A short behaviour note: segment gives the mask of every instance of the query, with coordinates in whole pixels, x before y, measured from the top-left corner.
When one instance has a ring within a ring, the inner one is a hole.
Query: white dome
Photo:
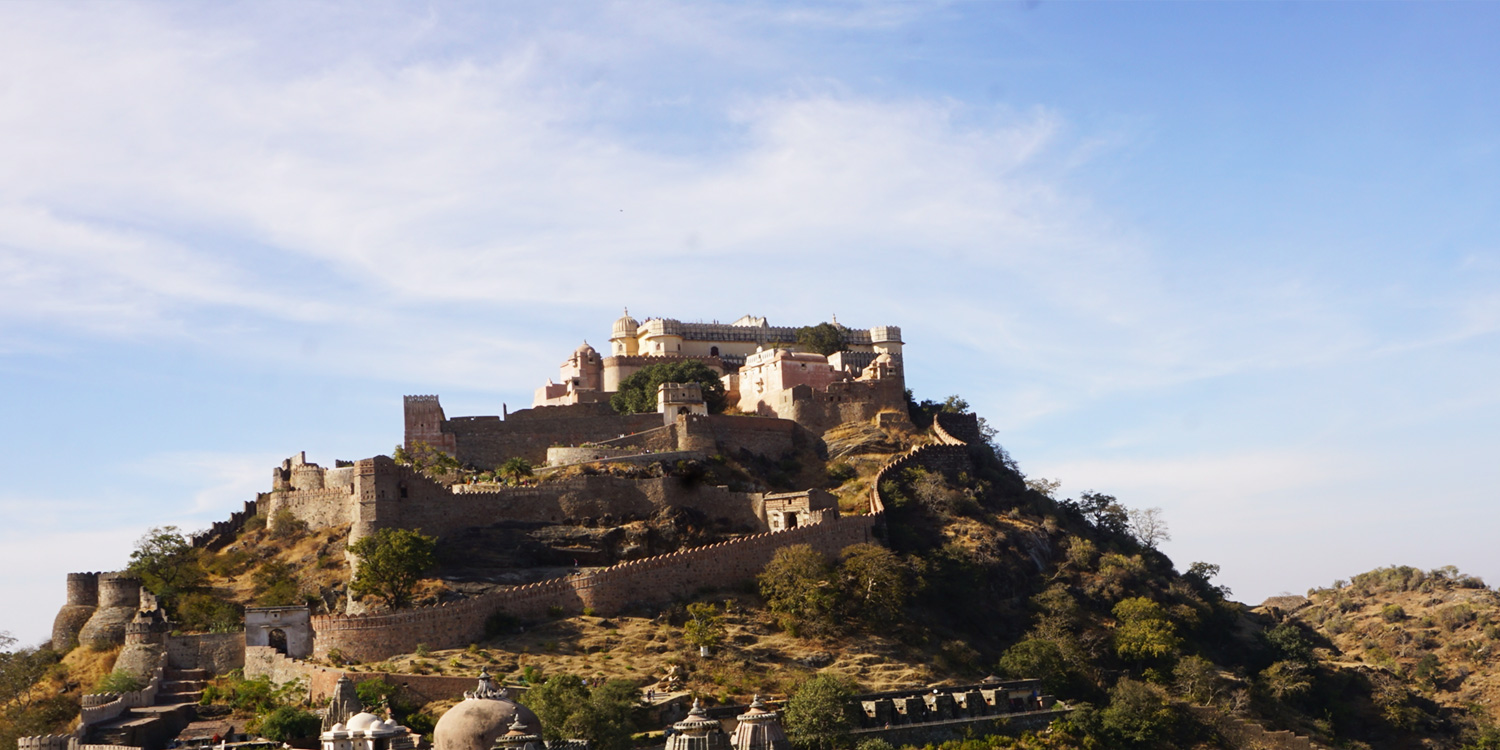
[[[373,728],[378,728],[383,725],[383,721],[373,714],[366,712],[362,712],[350,718],[347,724],[347,731],[354,732],[363,732]]]
[[[340,722],[335,724],[330,730],[332,732],[343,732],[348,731],[344,723]]]

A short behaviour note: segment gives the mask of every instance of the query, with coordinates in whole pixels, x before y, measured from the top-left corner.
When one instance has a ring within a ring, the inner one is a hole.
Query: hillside
[[[814,675],[834,674],[869,692],[971,683],[990,673],[1043,680],[1047,690],[1078,709],[1060,733],[1084,746],[1226,747],[1225,726],[1185,710],[1193,703],[1274,729],[1288,729],[1332,747],[1488,747],[1500,678],[1490,661],[1500,629],[1500,595],[1454,570],[1385,569],[1253,609],[1227,599],[1210,563],[1193,563],[1182,573],[1152,545],[1153,532],[1112,496],[1091,492],[1059,499],[1053,482],[1027,479],[956,398],[912,405],[910,425],[845,424],[827,432],[822,443],[773,460],[744,455],[630,465],[583,465],[525,482],[544,483],[592,473],[774,490],[804,484],[829,490],[845,513],[865,512],[877,484],[884,512],[880,546],[856,545],[835,561],[778,555],[761,581],[677,593],[673,602],[600,618],[590,613],[495,621],[489,636],[463,648],[426,650],[360,664],[339,656],[321,660],[328,666],[358,671],[471,676],[482,667],[513,684],[534,684],[561,673],[653,685],[673,666],[685,673],[686,689],[714,703],[745,703],[754,693],[785,697]],[[439,563],[419,585],[416,606],[460,599],[531,580],[735,538],[746,532],[676,510],[648,518],[599,518],[552,524],[499,523],[447,537],[438,550]],[[230,627],[244,606],[308,602],[319,612],[341,612],[350,582],[344,551],[347,526],[309,530],[292,520],[255,517],[221,550],[193,550],[178,561],[200,573],[167,600],[180,627]],[[940,444],[968,468],[887,467],[915,446]],[[708,611],[724,628],[707,658],[700,657],[686,626]],[[447,484],[496,479],[449,467],[433,473]],[[422,709],[430,721],[447,703],[440,702]]]

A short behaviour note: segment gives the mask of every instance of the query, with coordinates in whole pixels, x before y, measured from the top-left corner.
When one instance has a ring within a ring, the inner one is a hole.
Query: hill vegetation
[[[652,685],[670,670],[684,677],[686,689],[715,703],[745,702],[757,692],[810,706],[811,696],[971,683],[990,673],[1037,679],[1076,710],[1045,736],[973,740],[941,750],[1077,747],[1228,747],[1222,716],[1293,731],[1329,746],[1356,748],[1500,748],[1492,711],[1500,686],[1492,658],[1500,635],[1500,595],[1455,570],[1381,569],[1254,609],[1232,601],[1211,562],[1193,562],[1181,571],[1158,548],[1169,532],[1158,509],[1129,507],[1113,496],[1091,491],[1061,497],[1059,482],[1025,475],[980,421],[984,442],[970,446],[974,471],[947,473],[914,467],[887,476],[880,489],[887,505],[883,544],[853,546],[835,561],[799,547],[783,548],[755,583],[687,593],[670,605],[603,619],[592,614],[533,622],[493,621],[490,637],[467,648],[413,653],[373,664],[336,663],[355,671],[473,676],[482,666],[506,681],[575,696],[612,700],[603,685]],[[182,549],[163,528],[145,537],[136,563],[183,629],[215,630],[236,624],[243,606],[307,601],[322,611],[337,611],[350,586],[343,553],[347,528],[311,532],[288,519],[258,520],[220,552]],[[836,494],[845,513],[863,512],[877,471],[906,449],[936,440],[930,428],[936,414],[967,411],[962,398],[910,403],[913,427],[845,425],[826,434],[823,447],[772,460],[743,456],[626,467],[587,465],[567,471],[677,477],[746,489],[820,486]],[[478,592],[464,582],[466,566],[548,566],[562,549],[593,550],[592,564],[608,564],[628,548],[654,552],[722,540],[724,531],[685,514],[584,530],[497,529],[440,544],[434,566],[408,594],[415,605]],[[69,695],[65,687],[84,648],[59,661],[48,655],[35,695]],[[402,707],[404,719],[425,727],[447,704]],[[803,747],[836,748],[849,744],[844,737],[808,729]],[[611,715],[564,720],[615,732],[628,723]],[[431,465],[449,481],[467,481],[464,467]],[[505,561],[485,561],[493,549],[507,549]],[[505,481],[550,481],[518,473]],[[58,702],[55,714],[77,711]]]

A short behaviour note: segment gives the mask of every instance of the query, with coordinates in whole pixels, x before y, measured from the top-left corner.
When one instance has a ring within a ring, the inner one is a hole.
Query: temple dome
[[[509,699],[504,690],[496,690],[486,671],[481,674],[479,689],[465,694],[465,699],[443,714],[434,728],[434,750],[491,750],[496,740],[518,723],[531,735],[542,735],[541,723],[531,710]]]
[[[361,712],[350,718],[345,726],[345,730],[351,732],[363,732],[373,728],[379,728],[383,727],[383,723],[380,718],[368,712]]]

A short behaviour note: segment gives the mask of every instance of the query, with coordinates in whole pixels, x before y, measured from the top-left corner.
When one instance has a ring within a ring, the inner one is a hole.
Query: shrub
[[[254,732],[274,741],[283,742],[317,736],[322,722],[317,716],[303,709],[291,706],[280,706],[257,722]]]
[[[552,605],[547,608],[547,613],[548,617],[556,619],[564,616],[565,612],[564,608],[558,605]]]
[[[496,611],[485,620],[484,635],[487,640],[516,631],[520,624],[516,618],[503,611]]]
[[[272,537],[280,539],[289,539],[297,537],[306,532],[308,527],[305,521],[299,520],[289,508],[282,508],[272,516],[270,525]]]
[[[428,644],[424,643],[418,643],[415,648],[414,652],[416,656],[424,658],[430,655],[430,650]]]
[[[851,464],[844,462],[838,462],[828,465],[826,471],[827,477],[832,482],[836,484],[842,484],[854,479],[858,476],[858,472]]]
[[[840,746],[854,725],[849,700],[857,691],[857,686],[845,676],[824,672],[801,684],[789,698],[783,710],[786,734],[795,747],[811,750],[832,750]]]
[[[127,672],[117,669],[104,676],[95,686],[94,693],[127,693],[142,689],[142,683],[134,676]]]
[[[1396,622],[1404,620],[1407,616],[1405,611],[1400,605],[1392,603],[1384,606],[1381,611],[1381,618],[1388,622]]]
[[[1172,734],[1176,724],[1176,715],[1168,703],[1163,690],[1159,687],[1127,678],[1123,678],[1110,690],[1110,704],[1100,712],[1101,726],[1106,733],[1112,736],[1121,744],[1129,746],[1155,746]]]

